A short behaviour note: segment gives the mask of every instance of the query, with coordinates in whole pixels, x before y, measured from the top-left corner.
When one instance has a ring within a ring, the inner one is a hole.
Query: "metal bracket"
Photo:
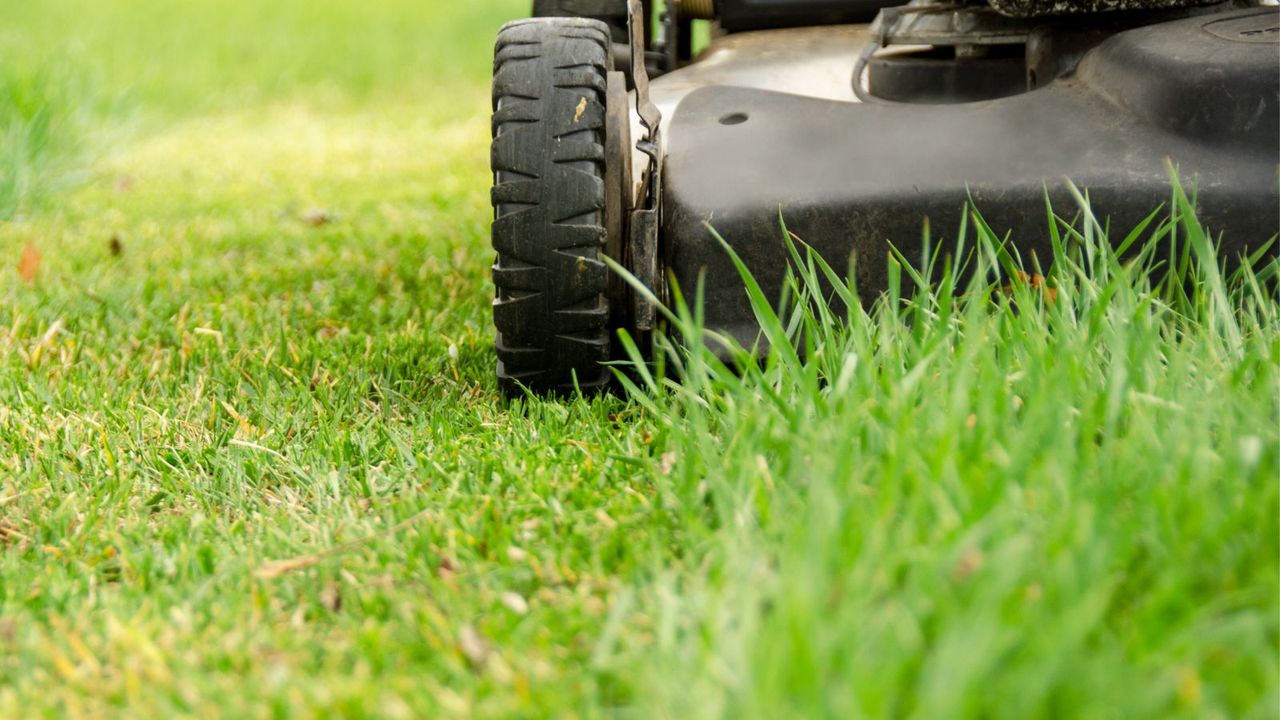
[[[629,39],[636,108],[644,134],[636,140],[635,148],[650,161],[633,205],[629,221],[628,270],[658,297],[663,298],[658,252],[659,208],[661,197],[662,160],[660,136],[661,114],[649,95],[649,78],[645,63],[645,14],[640,0],[629,0]],[[637,331],[646,332],[653,329],[657,309],[639,294],[633,295],[632,306],[633,325]]]

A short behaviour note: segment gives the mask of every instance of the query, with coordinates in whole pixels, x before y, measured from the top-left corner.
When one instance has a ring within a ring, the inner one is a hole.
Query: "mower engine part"
[[[719,12],[717,19],[723,29],[729,32],[736,32],[794,27],[815,26],[870,22],[883,7],[889,4],[880,0],[718,0]]]

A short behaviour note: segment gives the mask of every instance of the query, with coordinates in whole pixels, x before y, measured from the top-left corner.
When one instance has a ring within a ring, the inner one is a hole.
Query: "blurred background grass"
[[[448,115],[474,116],[477,92],[486,85],[491,59],[490,40],[501,20],[520,15],[526,3],[509,1],[446,3],[430,0],[393,0],[365,3],[343,0],[256,2],[133,0],[42,0],[3,4],[0,19],[0,220],[24,215],[44,206],[50,193],[76,180],[93,159],[128,140],[186,119],[280,103],[303,102],[322,115],[412,105],[422,122]]]

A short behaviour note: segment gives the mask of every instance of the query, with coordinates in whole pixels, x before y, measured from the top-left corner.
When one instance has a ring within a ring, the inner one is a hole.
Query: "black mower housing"
[[[779,225],[780,213],[791,231],[818,250],[834,268],[847,268],[855,255],[859,289],[869,299],[884,291],[891,244],[914,261],[920,251],[923,223],[927,217],[944,252],[970,199],[996,233],[1007,233],[1023,260],[1051,261],[1046,195],[1057,211],[1070,214],[1076,206],[1068,182],[1088,193],[1095,213],[1123,235],[1170,198],[1171,167],[1196,188],[1201,220],[1222,238],[1222,253],[1234,258],[1271,240],[1280,225],[1277,163],[1280,156],[1280,63],[1275,42],[1276,9],[1257,8],[1150,25],[1116,34],[1083,55],[1076,67],[1048,85],[1012,97],[960,104],[848,103],[740,87],[716,86],[697,89],[684,98],[668,121],[662,233],[666,265],[682,288],[691,289],[705,273],[706,325],[750,343],[758,332],[755,319],[727,255],[707,228],[713,226],[746,262],[768,293],[779,297],[789,256]]]

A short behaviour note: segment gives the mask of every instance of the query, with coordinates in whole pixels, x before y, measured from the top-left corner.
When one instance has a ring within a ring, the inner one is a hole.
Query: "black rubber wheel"
[[[532,12],[533,17],[576,17],[600,20],[609,26],[613,42],[626,44],[628,39],[628,0],[534,0]]]
[[[495,51],[491,161],[494,176],[492,244],[498,255],[492,272],[497,292],[493,307],[496,330],[497,370],[499,389],[507,396],[521,395],[525,388],[540,394],[568,394],[577,387],[588,393],[607,387],[612,373],[601,364],[611,358],[610,310],[607,298],[608,270],[602,260],[606,238],[605,203],[605,121],[607,74],[612,68],[609,28],[597,20],[577,18],[540,18],[509,23],[500,32]]]

